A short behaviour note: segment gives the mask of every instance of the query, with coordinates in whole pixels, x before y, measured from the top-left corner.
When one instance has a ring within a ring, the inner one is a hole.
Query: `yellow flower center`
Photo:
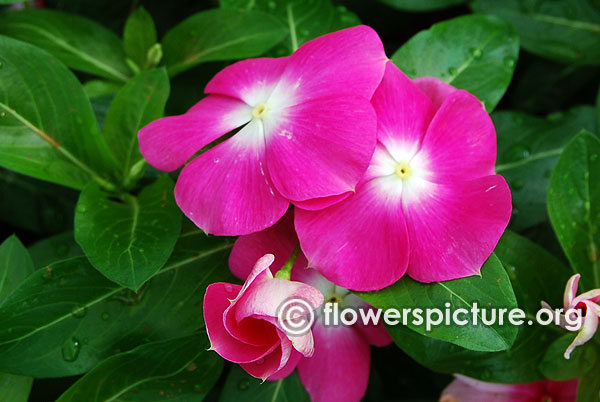
[[[254,118],[261,119],[263,118],[268,110],[268,107],[266,103],[261,103],[254,107],[252,114]]]
[[[405,180],[409,178],[412,174],[412,169],[409,163],[404,161],[398,163],[395,168],[395,173],[400,179]]]

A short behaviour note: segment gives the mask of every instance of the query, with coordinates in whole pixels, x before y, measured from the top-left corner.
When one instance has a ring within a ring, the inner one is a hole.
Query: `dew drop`
[[[448,70],[448,74],[452,76],[456,75],[457,73],[457,69],[454,67],[450,67]]]
[[[511,186],[514,191],[518,191],[522,189],[525,185],[525,182],[521,179],[517,178],[511,182]]]
[[[476,59],[476,60],[481,58],[483,54],[482,50],[478,48],[471,48],[470,51],[474,59]]]
[[[522,144],[517,144],[509,149],[504,155],[507,162],[514,162],[522,160],[528,158],[531,154],[530,149],[526,146]]]
[[[219,158],[214,158],[213,162],[215,163],[213,164],[217,164],[221,161],[220,160]]]
[[[78,213],[86,213],[87,209],[85,206],[80,204],[81,205],[78,205],[76,209]]]
[[[229,284],[225,284],[224,287],[226,292],[230,293],[233,292],[233,286]]]
[[[309,30],[304,28],[299,31],[299,33],[303,36],[308,36],[310,32],[309,31]]]
[[[5,117],[6,116],[6,112],[2,111],[1,113],[0,111],[0,117]]]
[[[74,306],[71,311],[71,315],[76,318],[81,318],[85,316],[87,312],[87,310],[85,306]]]
[[[516,62],[516,60],[512,57],[506,57],[504,60],[504,62],[505,66],[509,68],[513,68],[515,66]]]
[[[63,360],[67,362],[74,362],[78,358],[81,348],[81,344],[79,340],[74,337],[72,337],[63,344],[61,349]]]
[[[238,390],[243,391],[247,390],[250,386],[250,382],[249,381],[244,379],[244,380],[239,381],[237,385]]]
[[[110,314],[107,312],[103,312],[101,315],[102,320],[104,321],[108,321],[110,318]]]
[[[42,275],[43,280],[48,281],[49,281],[53,278],[54,274],[54,272],[53,268],[50,267],[46,267],[43,274]]]

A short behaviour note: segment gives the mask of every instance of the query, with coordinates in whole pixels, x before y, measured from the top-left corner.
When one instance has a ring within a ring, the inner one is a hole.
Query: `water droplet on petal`
[[[74,362],[78,358],[81,348],[81,344],[79,340],[74,337],[70,337],[62,346],[61,349],[63,360],[67,362]]]
[[[225,284],[224,287],[226,292],[230,293],[233,292],[233,286],[229,284]]]

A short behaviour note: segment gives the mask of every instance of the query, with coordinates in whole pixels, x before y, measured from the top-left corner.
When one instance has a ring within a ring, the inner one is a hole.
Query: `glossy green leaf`
[[[208,343],[206,339],[206,334],[202,333],[179,338],[145,344],[127,352],[115,355],[107,359],[94,368],[75,383],[59,398],[56,402],[105,402],[119,400],[138,401],[149,400],[140,396],[138,392],[148,392],[148,386],[152,386],[155,381],[168,379],[186,370],[203,372],[202,381],[195,385],[207,392],[215,383],[219,376],[223,366],[223,360],[216,354],[207,352]],[[165,391],[170,391],[172,397],[176,396],[180,398],[184,397],[181,384],[176,384],[176,389],[170,389],[166,383],[167,387],[162,392],[166,399]],[[184,400],[191,401],[194,396],[193,389]],[[161,396],[159,391],[153,395],[155,401]]]
[[[596,130],[595,115],[593,108],[588,106],[575,107],[564,113],[551,114],[546,118],[541,118],[515,111],[504,111],[496,112],[492,115],[498,139],[498,154],[496,172],[504,176],[511,188],[513,207],[513,215],[510,225],[515,230],[521,230],[543,222],[547,220],[546,206],[546,196],[552,171],[561,152],[568,142],[583,129]]]
[[[588,132],[582,132],[573,139],[564,149],[553,172],[547,199],[550,219],[559,241],[572,267],[581,274],[581,281],[582,289],[600,288],[600,140]]]
[[[152,184],[146,187],[136,196],[125,194],[122,199],[116,198],[105,192],[95,183],[90,183],[82,192],[76,208],[75,221],[75,237],[93,266],[109,279],[132,290],[137,290],[162,267],[169,257],[177,240],[181,227],[181,214],[174,200],[173,191],[174,183],[165,175]]]
[[[0,122],[0,166],[44,180],[80,189],[93,178],[100,182],[106,182],[116,167],[116,162],[99,131],[90,103],[76,77],[52,56],[29,44],[5,37],[0,36]]]
[[[147,55],[149,50],[157,41],[157,37],[156,28],[151,15],[142,7],[140,7],[132,13],[127,20],[125,25],[123,37],[125,51],[128,57],[134,61],[141,70],[147,66]]]
[[[533,53],[556,60],[584,64],[600,64],[600,48],[597,43],[600,39],[600,10],[593,0],[580,0],[576,1],[566,0],[540,1],[505,0],[501,1],[491,0],[476,0],[472,3],[472,7],[475,12],[497,15],[513,24],[520,36],[523,48]]]
[[[591,344],[579,347],[575,349],[568,360],[564,358],[564,353],[567,348],[573,341],[578,333],[568,333],[559,338],[551,344],[540,364],[540,370],[547,378],[558,381],[565,381],[583,376],[593,368],[598,358],[596,347]]]
[[[334,6],[330,0],[314,0],[310,1],[300,0],[283,0],[279,1],[265,0],[220,0],[221,8],[256,10],[271,14],[280,20],[287,29],[287,36],[275,51],[276,55],[281,56],[289,55],[302,44],[324,34],[360,24],[359,18],[343,6]]]
[[[400,10],[406,11],[423,12],[443,9],[455,6],[466,3],[468,0],[379,0],[382,2]]]
[[[436,77],[458,88],[467,90],[479,98],[484,104],[488,111],[492,111],[504,94],[512,78],[519,51],[519,38],[510,24],[496,17],[477,15],[468,15],[435,24],[428,30],[422,31],[414,36],[392,55],[392,61],[403,71],[412,78],[426,76]]]
[[[27,402],[29,398],[29,394],[33,383],[33,378],[3,373],[0,373],[0,391],[3,402]]]
[[[198,231],[182,235],[169,261],[139,292],[135,293],[108,280],[94,269],[85,257],[81,257],[58,262],[34,272],[8,297],[0,309],[0,370],[32,376],[38,378],[77,375],[88,371],[109,356],[147,342],[183,336],[203,327],[202,306],[205,290],[209,283],[234,281],[227,266],[227,257],[232,244],[223,238],[208,237]]]
[[[139,129],[150,122],[163,116],[164,110],[169,94],[169,80],[164,68],[142,72],[132,79],[118,92],[111,105],[104,120],[104,134],[109,146],[112,150],[121,165],[121,175],[125,180],[134,179],[130,174],[140,173],[131,171],[135,164],[143,160],[138,144],[137,135]]]
[[[34,267],[37,269],[47,266],[59,261],[75,257],[84,256],[83,251],[74,238],[74,234],[71,230],[57,235],[46,238],[37,242],[29,247],[29,253],[33,261]]]
[[[476,302],[479,309],[490,308],[515,308],[517,304],[510,281],[502,265],[496,256],[492,255],[481,269],[481,276],[473,276],[450,281],[427,284],[420,283],[405,276],[395,284],[379,291],[368,293],[359,293],[360,297],[375,307],[382,309],[395,308],[401,311],[405,308],[419,309],[436,308],[446,311],[445,303],[450,303],[451,312],[461,307],[470,311]],[[407,326],[411,329],[425,336],[450,342],[468,349],[480,351],[499,351],[509,349],[517,334],[518,328],[511,325],[487,325],[482,322],[482,316],[480,311],[476,325],[469,313],[468,325],[460,326],[455,324],[433,327],[428,332],[424,324],[416,325],[408,319]]]
[[[188,18],[169,31],[163,39],[164,61],[171,77],[193,67],[200,63],[211,61],[244,59],[261,55],[281,41],[286,36],[286,29],[276,18],[262,12],[231,9],[215,9],[198,13]]]
[[[310,397],[302,385],[296,372],[281,380],[264,382],[249,375],[242,369],[236,365],[231,368],[218,402],[258,401],[285,402],[310,402]]]
[[[12,291],[30,274],[34,271],[34,266],[28,251],[16,236],[12,235],[5,240],[0,244],[0,305]]]
[[[598,374],[600,371],[600,358],[597,362],[596,366],[580,379],[580,380],[577,392],[577,402],[600,402],[600,377]]]
[[[125,62],[125,56],[122,43],[116,35],[96,22],[73,14],[68,14],[51,10],[27,9],[22,11],[8,12],[0,14],[0,33],[35,45],[49,52],[68,66],[74,69],[118,81],[127,81],[131,73]]]
[[[107,96],[111,95],[113,96],[122,88],[121,84],[103,80],[91,80],[86,82],[83,86],[85,92],[89,99],[93,99]]]

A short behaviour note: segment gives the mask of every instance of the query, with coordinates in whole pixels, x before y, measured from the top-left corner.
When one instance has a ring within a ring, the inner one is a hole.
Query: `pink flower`
[[[434,78],[423,78],[412,81],[390,62],[387,66],[383,80],[372,99],[378,118],[377,147],[367,172],[357,187],[356,193],[337,204],[318,211],[296,210],[295,225],[302,249],[312,266],[319,270],[325,277],[339,285],[354,290],[375,290],[393,284],[407,272],[410,277],[421,282],[444,281],[477,274],[493,250],[507,225],[511,214],[511,195],[505,180],[494,172],[496,153],[496,137],[493,125],[480,100],[463,90],[458,90]]]
[[[583,320],[583,324],[579,330],[578,334],[574,340],[565,352],[564,357],[568,360],[572,352],[575,348],[582,345],[591,339],[597,331],[600,314],[600,305],[597,304],[600,302],[600,289],[595,289],[576,296],[580,275],[579,273],[571,277],[567,283],[564,295],[564,312],[566,313],[572,309],[576,309],[580,310]]]
[[[578,382],[578,380],[564,381],[556,381],[546,380],[523,384],[503,384],[482,382],[471,378],[456,374],[456,378],[443,392],[439,402],[537,402],[541,401],[564,402],[575,402]]]
[[[375,147],[376,119],[370,100],[382,77],[387,59],[380,39],[370,27],[359,26],[322,36],[303,45],[289,57],[252,59],[238,62],[223,69],[206,86],[205,91],[210,94],[195,105],[185,115],[162,118],[149,124],[139,132],[140,150],[149,163],[160,170],[176,170],[201,149],[229,132],[241,127],[239,132],[192,160],[181,172],[175,190],[177,204],[195,224],[206,232],[218,235],[235,235],[252,233],[273,225],[286,211],[290,202],[310,208],[326,206],[347,196],[352,192],[366,169]]]
[[[273,277],[269,268],[275,258],[269,253],[258,260],[242,286],[225,283],[215,283],[208,286],[204,299],[204,318],[212,349],[225,359],[237,363],[252,376],[264,379],[270,378],[275,379],[287,376],[295,367],[302,356],[311,356],[314,351],[312,332],[296,336],[289,336],[278,327],[277,312],[278,307],[289,298],[301,297],[315,309],[323,303],[323,295],[314,287],[301,283]]]
[[[317,312],[317,318],[312,328],[314,339],[314,356],[300,358],[297,368],[301,380],[314,402],[360,401],[366,391],[369,377],[370,363],[370,345],[384,346],[393,341],[382,324],[375,326],[364,326],[360,323],[353,326],[325,326],[322,317],[323,306]],[[288,213],[276,225],[261,232],[241,237],[236,241],[229,260],[232,271],[235,275],[242,278],[249,274],[251,260],[266,250],[271,250],[275,256],[275,261],[271,268],[274,272],[281,268],[297,245],[298,241],[293,229],[292,213]],[[339,303],[340,308],[349,307],[368,309],[372,307],[348,291],[327,280],[315,270],[306,268],[307,261],[301,253],[296,261],[292,273],[292,279],[306,283],[319,289],[324,296],[326,301]]]

